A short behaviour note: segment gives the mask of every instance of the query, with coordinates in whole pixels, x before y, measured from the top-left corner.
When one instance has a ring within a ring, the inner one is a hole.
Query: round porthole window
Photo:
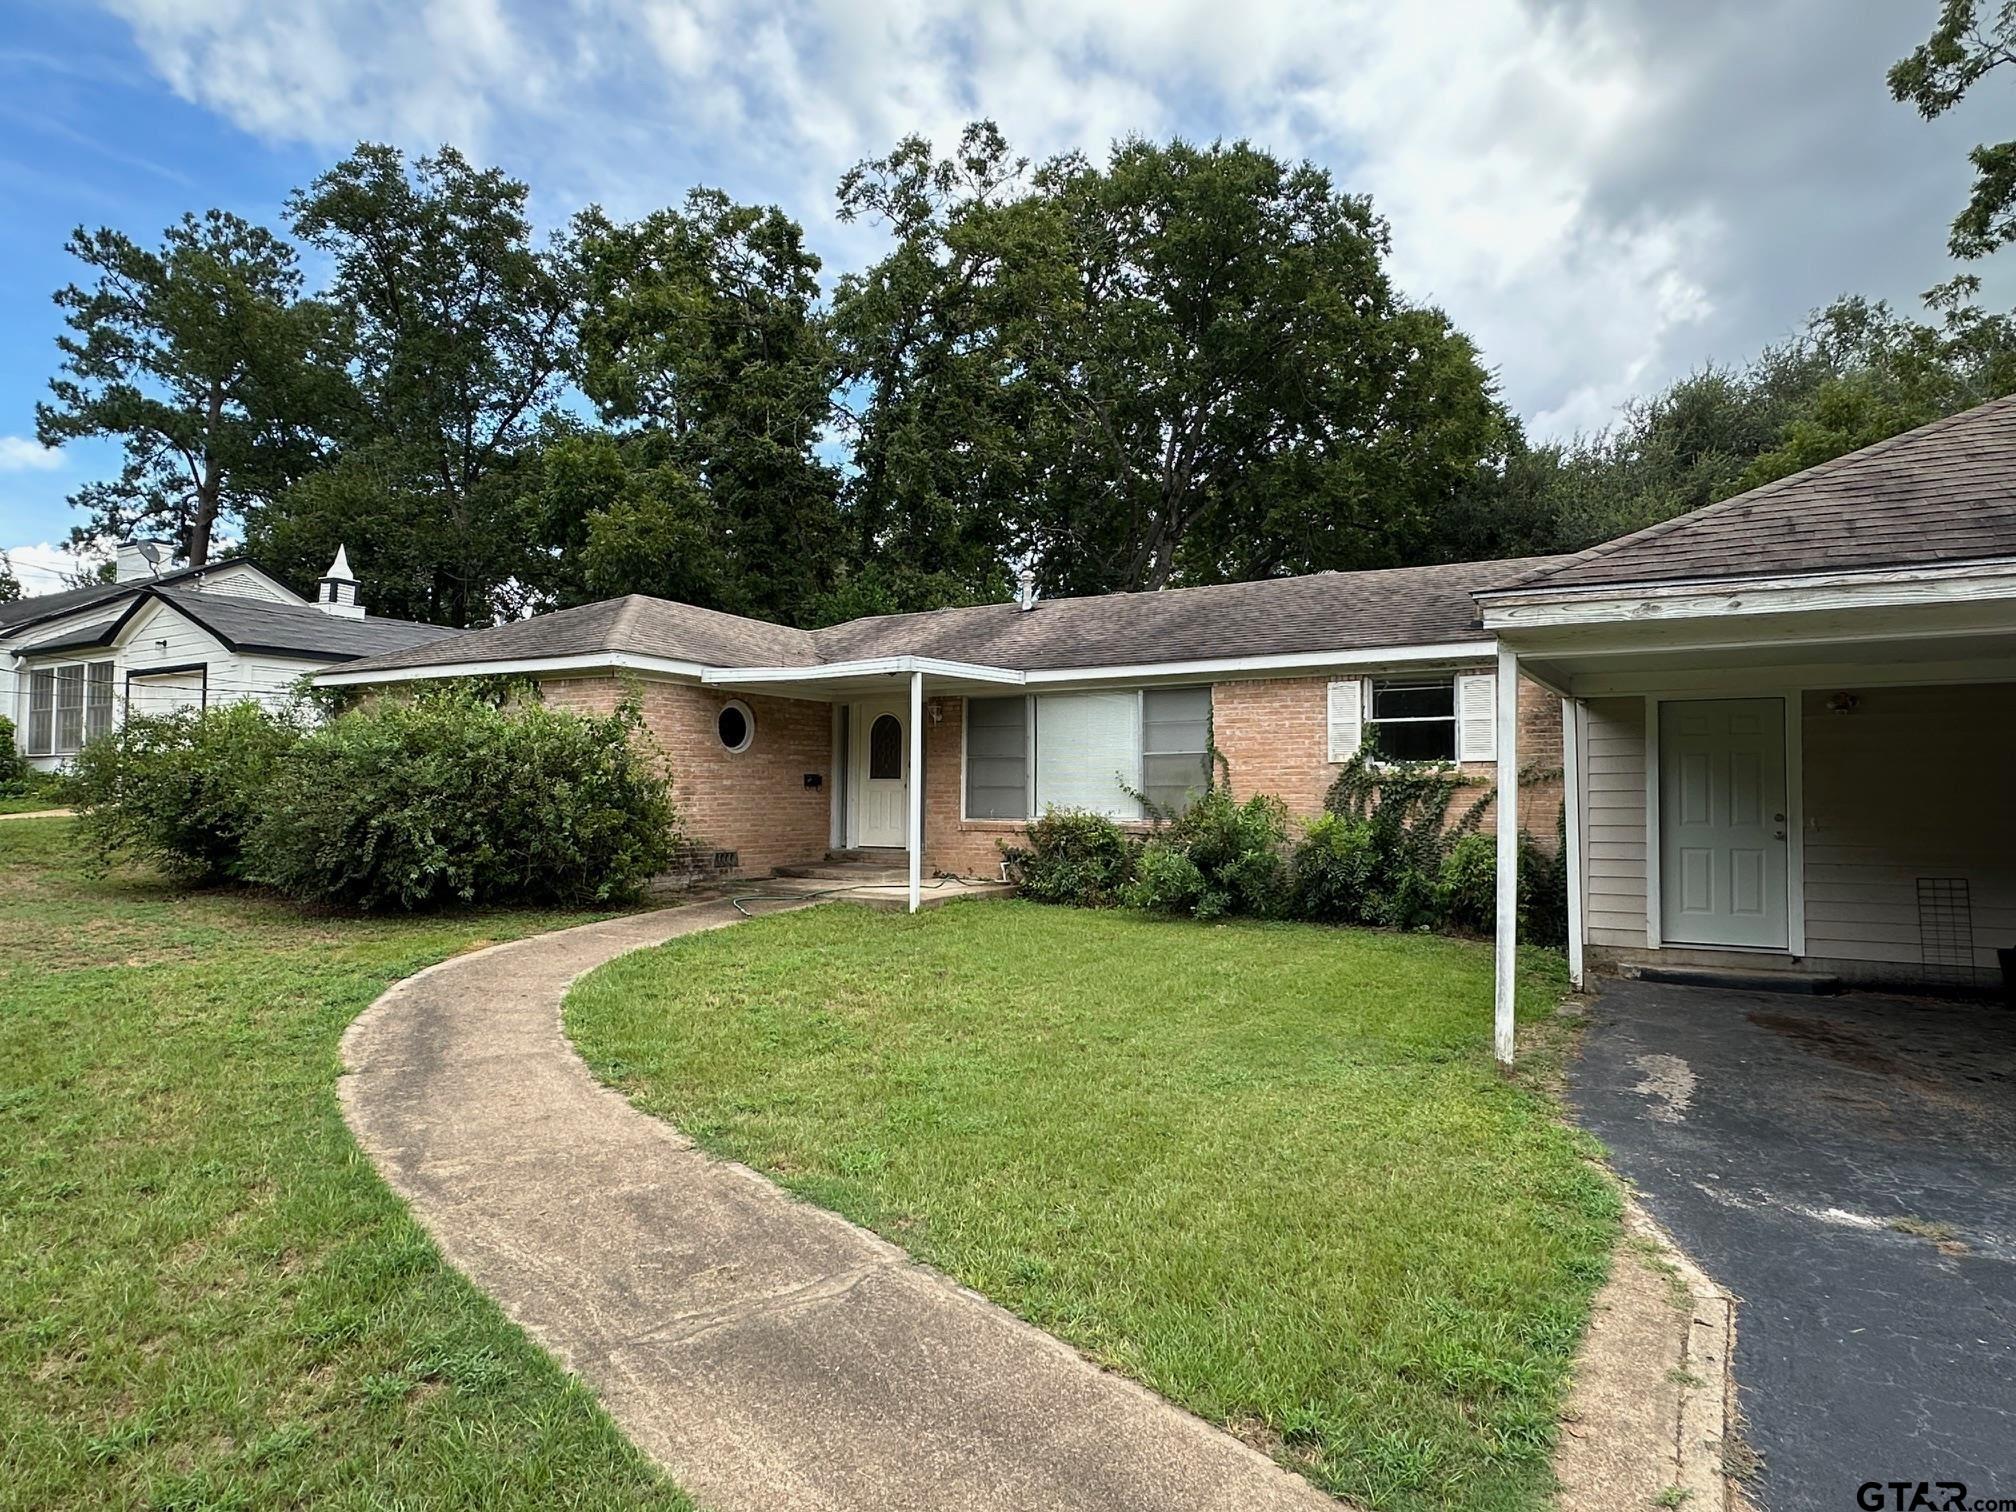
[[[746,751],[754,738],[754,717],[748,706],[738,699],[725,704],[717,716],[717,733],[722,744],[730,752]]]

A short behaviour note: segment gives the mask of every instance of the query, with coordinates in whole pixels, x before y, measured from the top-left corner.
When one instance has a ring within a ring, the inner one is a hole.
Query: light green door
[[[1660,705],[1660,910],[1662,943],[1783,949],[1787,944],[1788,849],[1784,699],[1667,700]]]

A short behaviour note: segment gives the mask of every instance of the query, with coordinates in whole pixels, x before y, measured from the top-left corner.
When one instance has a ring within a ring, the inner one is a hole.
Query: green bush
[[[177,880],[207,884],[244,877],[243,847],[262,807],[264,790],[278,762],[302,736],[291,716],[271,713],[255,703],[239,703],[204,710],[128,718],[121,726],[89,742],[77,756],[64,787],[79,816],[77,836],[93,866],[101,870],[121,855],[150,862]]]
[[[625,901],[671,864],[681,843],[666,783],[633,740],[641,723],[634,703],[602,719],[583,717],[530,704],[501,708],[468,692],[453,690],[351,710],[300,741],[277,767],[247,849],[247,874],[300,900],[377,909],[421,909],[450,903],[541,902],[581,904]]]
[[[1566,858],[1562,851],[1542,848],[1531,834],[1522,830],[1519,837],[1519,932],[1524,942],[1564,949],[1567,941]],[[1445,858],[1442,874],[1442,909],[1445,924],[1480,934],[1491,933],[1496,923],[1496,845],[1493,837],[1474,832],[1458,840]]]
[[[1209,919],[1231,914],[1274,918],[1285,912],[1288,900],[1287,869],[1283,854],[1287,829],[1287,810],[1281,799],[1260,793],[1239,804],[1220,786],[1198,798],[1178,819],[1152,837],[1143,848],[1136,879],[1121,895],[1131,907]]]
[[[1477,933],[1489,933],[1496,924],[1496,838],[1472,831],[1458,839],[1443,859],[1440,876],[1440,892],[1443,917],[1447,924]]]
[[[1365,923],[1379,860],[1370,823],[1326,813],[1310,823],[1291,860],[1294,916],[1316,922]]]
[[[1084,907],[1107,907],[1118,902],[1122,888],[1133,878],[1140,844],[1111,819],[1088,813],[1052,809],[1028,826],[1026,847],[1002,847],[1004,858],[1016,869],[1022,894],[1037,901]]]
[[[26,796],[37,774],[17,747],[15,722],[0,714],[0,797],[13,797]]]

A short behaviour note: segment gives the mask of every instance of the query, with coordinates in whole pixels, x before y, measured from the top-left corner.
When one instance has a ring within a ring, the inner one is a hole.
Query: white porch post
[[[921,829],[922,819],[924,732],[923,674],[913,670],[910,681],[910,736],[907,831],[908,859],[908,910],[914,914],[921,906]]]
[[[1518,726],[1518,660],[1516,652],[1501,644],[1498,651],[1496,683],[1496,757],[1498,769],[1496,891],[1494,1053],[1501,1065],[1510,1066],[1514,1056],[1514,1012],[1516,977],[1519,806],[1517,730]]]
[[[1564,783],[1563,799],[1565,827],[1563,860],[1567,881],[1568,962],[1572,985],[1579,991],[1584,985],[1584,920],[1580,752],[1579,703],[1565,696],[1561,701]]]

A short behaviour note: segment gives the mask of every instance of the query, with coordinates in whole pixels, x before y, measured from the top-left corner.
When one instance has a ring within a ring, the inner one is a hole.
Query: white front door
[[[1783,949],[1788,944],[1788,842],[1784,699],[1756,699],[1666,701],[1659,706],[1659,795],[1661,932],[1663,943]]]
[[[852,764],[853,791],[857,794],[854,845],[865,847],[899,847],[906,844],[907,830],[908,754],[907,707],[897,703],[869,703],[858,706],[851,721],[853,753]]]

